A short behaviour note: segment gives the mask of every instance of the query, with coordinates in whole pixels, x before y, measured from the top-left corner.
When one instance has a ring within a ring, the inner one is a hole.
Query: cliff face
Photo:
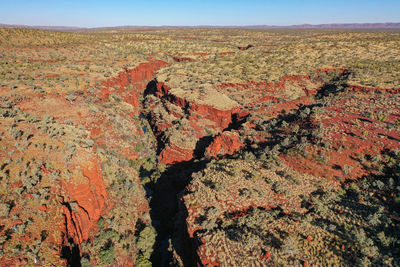
[[[146,87],[147,83],[153,78],[155,71],[164,66],[168,63],[158,60],[152,60],[152,61],[139,64],[137,68],[129,69],[125,68],[124,71],[120,72],[117,77],[110,78],[102,82],[102,87],[99,92],[98,96],[102,102],[106,101],[112,93],[119,95],[122,99],[125,102],[132,105],[132,107],[136,108],[140,107],[138,100],[139,95],[141,95]]]
[[[108,198],[107,192],[104,184],[103,175],[97,159],[95,158],[87,159],[87,162],[80,166],[75,166],[82,170],[82,177],[85,181],[81,184],[69,183],[66,181],[61,181],[62,190],[65,192],[65,196],[63,200],[64,210],[64,215],[66,219],[66,227],[68,234],[68,238],[72,238],[75,244],[80,244],[88,239],[91,231],[97,231],[97,222],[103,214],[107,214],[111,204]],[[68,244],[68,239],[63,241]]]
[[[138,98],[143,92],[149,80],[153,78],[154,72],[167,63],[153,60],[148,62],[139,64],[136,68],[123,70],[118,76],[101,82],[101,88],[88,87],[82,94],[70,96],[58,94],[38,94],[33,91],[25,90],[23,99],[2,87],[1,95],[2,129],[10,128],[1,140],[2,145],[10,154],[0,153],[3,161],[7,155],[7,164],[2,164],[2,172],[7,182],[2,186],[9,191],[8,198],[11,204],[1,215],[4,227],[1,233],[6,234],[8,241],[2,245],[4,253],[0,256],[1,262],[11,265],[27,263],[31,259],[38,263],[51,263],[57,265],[63,265],[67,263],[59,256],[67,258],[69,264],[74,265],[81,256],[90,251],[91,255],[87,258],[92,264],[99,261],[99,251],[91,251],[91,240],[95,240],[106,233],[112,232],[129,240],[134,240],[137,225],[149,225],[149,207],[136,170],[128,166],[128,161],[140,157],[146,157],[155,152],[150,149],[140,153],[135,150],[136,145],[150,141],[140,140],[146,138],[141,125],[141,119],[134,115],[139,113],[141,108]],[[123,248],[113,245],[112,250],[120,257],[119,264],[133,264],[139,250]],[[26,249],[26,255],[12,254],[16,245]],[[20,233],[8,230],[19,226]],[[129,210],[128,214],[123,215],[122,207]],[[104,221],[106,225],[99,225],[98,221]],[[21,239],[21,233],[29,239]],[[31,224],[20,223],[31,220]],[[110,155],[111,150],[119,152]],[[132,234],[127,235],[127,227]]]
[[[203,154],[206,143],[205,139],[212,134],[220,133],[238,120],[245,116],[240,113],[242,109],[239,104],[234,105],[228,108],[222,106],[207,104],[199,98],[197,101],[181,94],[175,92],[165,84],[160,82],[153,82],[148,88],[145,102],[152,127],[159,141],[159,162],[165,164],[170,164],[192,160],[198,153]],[[217,103],[219,94],[213,96],[211,91],[202,96],[203,99],[214,99]]]
[[[228,155],[232,155],[237,151],[244,147],[244,144],[242,143],[238,134],[234,132],[224,132],[219,135],[215,137],[215,138],[212,142],[206,149],[206,153],[210,154],[209,155],[214,157]]]

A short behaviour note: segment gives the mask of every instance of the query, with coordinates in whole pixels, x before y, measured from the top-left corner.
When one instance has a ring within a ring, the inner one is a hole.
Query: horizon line
[[[127,25],[105,26],[101,26],[89,27],[79,26],[57,25],[46,25],[18,24],[14,24],[0,23],[0,28],[10,27],[11,28],[16,27],[25,28],[23,27],[32,28],[38,28],[42,27],[57,28],[82,29],[92,29],[115,28],[133,27],[160,28],[172,27],[175,28],[205,28],[209,27],[214,28],[216,27],[221,28],[237,28],[260,27],[285,28],[296,27],[310,27],[333,26],[349,26],[353,25],[362,26],[374,25],[375,26],[384,25],[388,26],[392,25],[400,28],[400,22],[360,22],[348,22],[346,23],[330,23],[312,24],[308,23],[285,25],[256,24],[250,25],[214,25],[210,24],[198,25]]]

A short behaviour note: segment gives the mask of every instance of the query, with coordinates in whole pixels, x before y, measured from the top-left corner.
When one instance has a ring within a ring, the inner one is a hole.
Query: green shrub
[[[108,264],[112,264],[114,262],[115,256],[115,251],[113,246],[111,246],[103,249],[99,252],[100,260],[104,263]]]
[[[151,267],[152,265],[152,263],[142,255],[141,255],[136,259],[136,263],[135,266],[140,267]]]
[[[136,243],[136,247],[144,258],[149,259],[153,251],[153,248],[155,241],[156,236],[156,232],[154,228],[150,226],[146,226],[140,233],[140,234]]]

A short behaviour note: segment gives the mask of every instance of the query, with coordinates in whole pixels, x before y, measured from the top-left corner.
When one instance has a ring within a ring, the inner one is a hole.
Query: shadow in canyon
[[[171,244],[182,261],[184,266],[197,266],[201,264],[196,252],[198,245],[195,240],[190,238],[188,232],[186,223],[187,211],[181,198],[181,194],[192,179],[192,174],[205,168],[208,161],[204,161],[190,160],[192,161],[177,163],[169,166],[166,170],[154,184],[147,185],[153,190],[152,197],[150,201],[151,212],[150,213],[153,225],[157,232],[157,235],[154,253],[151,257],[151,262],[156,266],[164,266],[177,265],[173,261],[172,250],[170,248]]]
[[[151,261],[154,266],[174,266],[183,264],[185,266],[201,266],[201,262],[196,252],[200,244],[196,239],[189,236],[186,221],[188,214],[182,198],[188,184],[191,182],[193,173],[198,172],[204,169],[210,160],[203,158],[205,153],[206,147],[211,143],[214,138],[213,136],[206,136],[198,140],[194,153],[196,159],[169,165],[157,180],[150,182],[145,186],[152,191],[149,203],[151,209],[150,214],[153,226],[157,233],[156,242],[154,246],[154,251],[151,257]],[[299,136],[287,145],[282,146],[280,150],[286,150],[300,143],[301,137],[305,137],[308,142],[315,143],[316,141],[311,132],[315,127],[309,120],[309,113],[304,119],[299,116],[306,108],[311,110],[316,106],[323,106],[322,100],[331,95],[345,90],[348,86],[344,81],[348,78],[348,74],[346,74],[320,88],[315,96],[317,100],[317,104],[299,107],[298,112],[289,114],[282,114],[276,118],[274,125],[269,121],[264,121],[265,125],[261,125],[261,131],[268,131],[274,137],[264,142],[258,144],[258,148],[253,148],[248,144],[234,155],[230,156],[226,156],[223,158],[235,158],[241,153],[249,151],[257,155],[269,153],[275,145],[282,144],[283,140],[287,137],[285,133],[281,131],[280,127],[283,122],[292,123],[298,121],[302,121],[302,127],[309,129]],[[234,117],[232,122],[226,130],[238,130],[247,119],[249,115],[241,118]],[[155,94],[157,88],[157,80],[153,80],[148,83],[144,95]],[[157,142],[157,154],[159,154],[164,145],[163,141],[160,136],[156,136]],[[151,124],[149,114],[147,114],[147,118],[152,128],[155,126]],[[175,258],[180,258],[181,261],[175,262]]]

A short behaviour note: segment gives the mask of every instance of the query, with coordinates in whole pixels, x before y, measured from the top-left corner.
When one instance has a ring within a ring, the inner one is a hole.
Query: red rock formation
[[[228,127],[231,122],[232,124],[232,116],[240,111],[241,107],[239,106],[229,110],[220,110],[213,107],[209,105],[202,104],[198,104],[195,102],[191,102],[183,98],[174,95],[170,93],[171,88],[167,85],[161,82],[158,82],[156,88],[155,95],[160,98],[164,98],[173,104],[183,109],[190,106],[189,113],[193,113],[204,116],[208,119],[213,121],[217,123],[216,127],[224,129]]]
[[[156,110],[156,106],[165,112],[171,115],[166,122],[167,115],[155,114],[151,115],[151,123],[155,134],[162,143],[163,148],[159,156],[159,162],[165,164],[171,164],[179,162],[191,160],[194,156],[194,150],[199,148],[193,145],[211,132],[221,132],[232,124],[243,120],[249,113],[242,110],[240,106],[225,110],[220,110],[210,105],[198,103],[194,100],[189,100],[173,94],[170,87],[161,82],[157,82],[151,90],[152,94],[176,108],[180,109],[182,114],[191,114],[184,117],[188,120],[188,124],[180,128],[179,131],[174,131],[169,128],[174,125],[173,120],[183,120],[182,115],[176,113],[160,103],[151,105],[152,110]],[[181,138],[169,138],[170,135],[177,135],[186,137],[191,139],[186,142],[191,144],[179,144],[172,140],[178,140]]]
[[[2,249],[8,254],[0,256],[0,261],[8,266],[29,263],[26,255],[12,255],[7,251],[13,251],[18,242],[22,242],[27,246],[36,246],[51,264],[58,266],[66,265],[65,259],[60,258],[61,248],[76,245],[82,248],[81,243],[93,238],[98,232],[97,220],[111,212],[116,212],[114,203],[121,204],[122,200],[115,196],[115,192],[108,192],[105,183],[110,184],[113,178],[103,174],[101,167],[104,163],[103,158],[97,156],[96,150],[101,147],[106,155],[110,149],[118,152],[121,157],[128,160],[143,156],[146,151],[139,154],[131,149],[139,138],[130,138],[139,135],[141,129],[137,127],[138,121],[136,114],[139,104],[138,97],[144,90],[156,71],[167,62],[152,60],[131,70],[126,69],[118,75],[100,83],[102,87],[97,90],[93,87],[81,94],[76,94],[74,101],[67,101],[65,95],[53,93],[39,94],[33,90],[25,90],[23,99],[10,106],[10,110],[16,105],[21,116],[34,116],[37,120],[30,121],[22,120],[18,124],[29,139],[29,144],[21,155],[15,154],[9,158],[13,160],[12,171],[23,173],[25,167],[34,171],[38,181],[30,184],[29,179],[11,172],[9,189],[14,193],[27,184],[31,189],[22,197],[9,195],[15,198],[15,205],[10,214],[11,218],[21,218],[17,220],[0,220],[7,231],[18,224],[23,224],[29,217],[33,217],[35,228],[26,229],[22,240],[20,236],[12,234],[9,242],[2,243]],[[133,195],[128,197],[132,205],[129,218],[125,218],[123,222],[134,232],[137,219],[148,224],[148,204],[142,187],[138,186],[133,189]],[[104,111],[103,102],[107,101],[112,93],[120,97],[121,101],[116,102],[115,112]],[[3,143],[13,149],[22,141],[11,136],[2,136]],[[127,166],[124,170],[134,183],[140,184],[137,173]],[[40,229],[49,234],[39,247],[36,242],[42,238]],[[118,172],[119,165],[113,163],[108,169],[113,172]],[[2,97],[10,94],[10,90],[0,87]],[[11,117],[0,122],[3,127],[13,121]],[[132,250],[130,262],[134,262],[136,250]],[[126,122],[125,127],[119,127],[118,121]],[[22,162],[16,161],[13,157],[18,157]],[[33,193],[42,197],[33,198]],[[120,196],[125,199],[129,196]],[[71,145],[69,150],[67,144]],[[68,177],[63,175],[69,173]],[[64,121],[69,121],[68,125]]]
[[[109,98],[111,93],[115,93],[118,95],[122,96],[123,100],[128,103],[135,107],[138,107],[138,96],[143,92],[147,85],[148,81],[152,79],[154,74],[157,70],[163,66],[169,64],[160,60],[153,60],[149,62],[141,63],[136,67],[130,70],[126,69],[117,76],[106,80],[102,82],[103,86],[101,89],[101,93],[98,96],[101,100],[103,102]],[[132,85],[135,90],[128,90],[128,85]]]
[[[176,145],[172,143],[170,143],[166,145],[166,146],[162,151],[159,156],[159,162],[163,164],[172,164],[180,162],[187,161],[191,160],[194,156],[194,154],[193,150],[180,148]]]
[[[266,118],[272,118],[276,117],[283,112],[289,112],[290,110],[297,109],[302,105],[309,105],[315,103],[312,95],[316,94],[318,89],[323,87],[331,78],[325,78],[333,75],[327,75],[333,72],[339,76],[344,74],[347,70],[343,68],[341,69],[327,69],[317,70],[309,75],[299,75],[283,76],[277,83],[253,82],[249,82],[241,84],[229,84],[227,83],[218,85],[217,89],[222,90],[227,93],[225,89],[229,87],[242,91],[246,91],[246,98],[245,109],[239,106],[226,110],[220,110],[210,105],[198,103],[194,100],[190,100],[174,94],[169,86],[161,82],[156,82],[152,92],[155,96],[181,109],[183,113],[192,114],[187,117],[190,125],[182,128],[176,133],[171,132],[168,127],[173,126],[172,119],[173,120],[182,120],[182,115],[175,114],[172,110],[167,112],[174,115],[170,121],[163,121],[165,116],[161,119],[152,119],[153,130],[163,144],[163,149],[160,153],[160,163],[169,164],[193,159],[195,147],[191,146],[187,147],[173,142],[165,135],[176,134],[183,136],[190,136],[192,143],[207,135],[210,130],[220,134],[225,129],[236,124],[244,122],[244,118],[251,114],[256,114],[261,115]],[[208,151],[211,156],[222,156],[223,153],[232,154],[244,146],[236,137],[230,136],[224,133],[217,137],[213,142]],[[266,138],[256,133],[253,139],[261,142]],[[200,121],[199,117],[215,123],[207,125]],[[269,102],[270,104],[268,108],[263,105],[256,107],[256,103],[264,103]],[[255,124],[250,122],[246,124],[248,128],[254,128]],[[179,138],[173,138],[175,141]]]
[[[239,138],[239,134],[232,132],[223,132],[214,139],[211,144],[207,147],[206,151],[209,155],[214,157],[224,155],[231,155],[233,154],[240,149],[244,147],[244,145]]]
[[[211,106],[207,105],[201,105],[194,103],[192,103],[190,111],[195,113],[204,116],[208,119],[215,122],[216,123],[218,128],[224,129],[226,128],[232,123],[233,119],[233,115],[238,113],[241,109],[241,107],[236,107],[229,110],[219,110]]]
[[[83,176],[87,179],[83,184],[72,184],[65,181],[61,181],[63,190],[65,190],[64,202],[71,206],[71,202],[73,207],[65,207],[65,214],[67,223],[68,237],[73,239],[76,244],[80,244],[89,238],[90,231],[97,229],[97,222],[102,215],[106,214],[111,203],[107,202],[107,192],[104,184],[102,172],[99,166],[97,159],[91,158],[82,168]]]

